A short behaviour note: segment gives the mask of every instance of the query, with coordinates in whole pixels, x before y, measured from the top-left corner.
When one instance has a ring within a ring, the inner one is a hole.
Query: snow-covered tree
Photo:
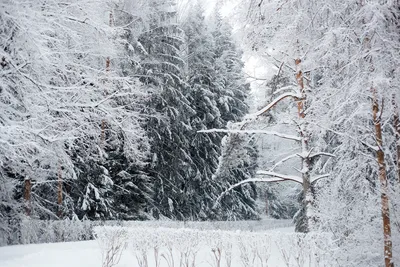
[[[190,141],[188,138],[192,130],[189,118],[194,112],[186,97],[184,79],[185,64],[183,57],[184,34],[177,22],[176,2],[172,1],[151,1],[148,3],[150,11],[147,18],[149,22],[148,28],[139,36],[137,45],[140,50],[141,56],[140,62],[141,80],[145,84],[154,88],[151,98],[148,102],[148,110],[154,110],[158,113],[149,116],[145,125],[146,130],[150,139],[152,159],[147,171],[154,180],[154,199],[156,207],[155,216],[166,216],[170,218],[185,219],[184,202],[185,195],[184,190],[187,176],[192,172],[192,161],[188,149]]]
[[[188,78],[187,82],[190,87],[188,97],[196,113],[191,119],[192,126],[196,132],[214,128],[224,128],[230,121],[235,122],[241,119],[249,108],[245,102],[249,87],[244,80],[243,67],[240,51],[236,48],[231,35],[231,28],[218,17],[213,26],[206,24],[201,7],[197,3],[187,15],[184,28],[187,37],[188,63]],[[212,210],[215,200],[229,182],[242,180],[251,176],[255,169],[255,162],[256,154],[254,146],[250,141],[237,136],[226,137],[228,141],[223,142],[223,136],[218,133],[196,133],[193,137],[193,141],[190,149],[192,158],[197,168],[197,173],[193,180],[188,182],[191,193],[191,197],[195,211],[201,219],[211,218],[216,219],[253,219],[258,217],[255,207],[254,201],[256,194],[253,186],[245,186],[236,190],[234,194],[226,198],[222,204],[217,210]]]
[[[2,36],[1,43],[2,67],[1,71],[2,87],[2,104],[7,112],[3,113],[2,142],[2,172],[14,187],[14,198],[22,204],[25,198],[25,214],[41,218],[54,218],[73,215],[90,207],[84,200],[93,203],[93,218],[101,217],[96,212],[99,203],[103,203],[108,215],[113,198],[107,199],[104,195],[113,183],[107,168],[107,141],[112,140],[111,135],[118,140],[116,147],[123,147],[123,152],[130,162],[140,165],[146,157],[146,138],[140,124],[141,116],[137,109],[132,108],[144,96],[140,86],[129,77],[123,77],[117,63],[121,50],[117,30],[112,23],[113,17],[112,5],[99,1],[70,2],[66,3],[56,1],[28,3],[21,1],[6,1],[1,3]]]
[[[254,138],[245,135],[237,134],[230,134],[224,137],[222,144],[222,151],[218,168],[213,178],[218,181],[221,189],[223,190],[233,184],[235,184],[247,179],[251,179],[255,174],[257,163],[257,151],[254,142]],[[257,191],[255,184],[250,183],[237,187],[223,195],[223,196],[214,207],[217,218],[221,220],[247,220],[260,218],[256,206]],[[223,193],[219,190],[219,194]]]
[[[371,1],[345,1],[326,2],[311,1],[240,1],[248,7],[245,13],[238,11],[241,21],[247,21],[243,32],[247,38],[243,38],[250,50],[277,65],[278,73],[282,68],[292,72],[298,86],[305,89],[305,93],[298,98],[299,110],[305,108],[305,113],[299,115],[304,118],[309,148],[314,147],[313,153],[319,151],[336,155],[334,162],[322,156],[311,160],[313,172],[322,173],[332,172],[328,179],[321,180],[314,185],[313,190],[317,197],[318,211],[310,215],[320,218],[315,226],[331,232],[340,239],[339,246],[344,250],[339,250],[338,261],[341,265],[380,265],[384,256],[386,266],[391,266],[392,257],[391,232],[389,220],[388,181],[393,174],[387,166],[395,167],[395,131],[390,124],[394,113],[392,108],[388,108],[393,98],[398,102],[398,78],[395,74],[398,66],[398,20],[399,14],[398,3]],[[361,243],[365,245],[362,253],[354,252],[353,248]],[[380,249],[380,242],[384,243],[384,250]],[[376,207],[378,203],[382,204],[381,210]],[[303,175],[307,170],[301,169]],[[302,103],[305,95],[306,103]]]
[[[185,19],[182,23],[186,41],[185,45],[187,70],[186,76],[187,98],[194,112],[190,118],[190,122],[192,129],[189,146],[190,157],[193,162],[194,167],[193,172],[188,175],[184,189],[187,200],[186,208],[189,213],[187,218],[198,219],[206,219],[210,216],[212,204],[216,194],[216,182],[212,180],[212,176],[216,169],[218,164],[218,158],[221,152],[220,148],[222,136],[218,134],[206,135],[197,133],[197,131],[209,128],[220,127],[224,124],[221,114],[217,104],[217,94],[215,86],[216,73],[215,66],[215,44],[212,36],[203,16],[203,10],[199,4],[192,4],[192,8],[186,14]]]

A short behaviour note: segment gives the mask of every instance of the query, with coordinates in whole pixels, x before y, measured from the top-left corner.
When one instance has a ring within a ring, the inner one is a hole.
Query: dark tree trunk
[[[385,267],[394,267],[392,260],[392,243],[391,236],[390,213],[389,209],[388,188],[388,184],[386,172],[386,165],[384,156],[385,156],[382,148],[383,142],[382,137],[382,133],[381,118],[379,112],[379,106],[378,101],[376,95],[376,89],[373,89],[374,96],[373,101],[373,120],[375,128],[375,135],[378,148],[377,154],[377,158],[379,171],[379,179],[381,187],[381,207],[383,223],[384,245]]]

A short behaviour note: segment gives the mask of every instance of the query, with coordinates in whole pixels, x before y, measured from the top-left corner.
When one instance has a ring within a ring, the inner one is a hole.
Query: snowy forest
[[[275,266],[394,266],[400,262],[400,2],[395,0],[207,0],[0,0],[0,246],[29,243],[23,237],[27,227],[38,236],[53,222],[69,222],[75,230],[82,221],[104,226],[107,222],[150,221],[186,222],[257,221],[267,224],[286,219],[292,220],[295,232],[287,237],[296,244],[311,242],[319,250],[300,260],[300,256],[289,256],[280,248],[283,259]],[[115,230],[96,228],[94,236],[102,240]],[[221,267],[221,251],[214,249],[215,267]],[[255,235],[237,246],[243,253],[245,245],[259,237]],[[123,233],[138,236],[143,232],[130,229]],[[228,234],[220,240],[246,238]],[[257,266],[254,262],[243,261],[243,267]],[[108,263],[102,267],[115,266],[107,253]],[[271,266],[258,255],[262,267]],[[181,234],[168,230],[165,236]],[[139,267],[148,266],[138,259]]]

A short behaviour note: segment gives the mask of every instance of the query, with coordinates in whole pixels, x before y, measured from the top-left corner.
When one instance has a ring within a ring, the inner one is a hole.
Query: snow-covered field
[[[13,239],[14,245],[21,244],[30,244],[79,241],[89,240],[93,239],[93,228],[99,226],[120,226],[138,228],[148,227],[153,228],[185,228],[203,230],[218,230],[233,231],[237,230],[253,232],[262,232],[273,229],[291,227],[293,224],[292,220],[279,220],[263,217],[262,220],[248,221],[203,221],[178,221],[164,220],[142,221],[109,221],[71,220],[67,219],[63,220],[39,220],[27,219],[20,222],[20,232],[9,232],[0,236],[0,246],[11,245],[8,241]],[[12,224],[7,227],[12,229]]]
[[[96,267],[102,266],[101,250],[97,241],[93,240],[94,241],[86,241],[42,244],[20,245],[0,247],[0,266],[5,267]]]
[[[177,238],[168,244],[164,243],[154,247],[153,237],[149,236],[147,245],[142,243],[149,230],[144,229],[142,237],[137,235],[141,231],[137,229],[130,233],[136,233],[136,237],[128,235],[120,259],[115,266],[122,267],[205,267],[257,267],[306,266],[308,255],[303,254],[286,243],[289,239],[281,237],[294,236],[292,228],[282,228],[263,233],[252,233],[248,232],[250,239],[254,241],[255,236],[264,236],[262,240],[271,239],[266,243],[258,243],[247,240],[246,233],[238,232],[204,231],[192,230],[199,241],[194,240],[179,242],[179,229],[170,229],[164,238],[170,236]],[[111,244],[106,242],[110,236],[106,228],[107,238],[100,236],[98,240],[47,244],[21,245],[0,247],[0,267],[55,267],[96,267],[105,266],[109,267],[112,265],[104,265],[105,260],[104,253]],[[225,240],[227,235],[238,240],[232,240],[222,245],[218,240]],[[204,242],[200,236],[205,234],[210,241]],[[255,243],[259,246],[258,250],[254,250]],[[157,235],[160,229],[153,229]],[[312,264],[311,266],[325,266]],[[181,235],[186,237],[188,233]],[[97,232],[102,231],[96,228]],[[112,244],[115,246],[118,242]]]

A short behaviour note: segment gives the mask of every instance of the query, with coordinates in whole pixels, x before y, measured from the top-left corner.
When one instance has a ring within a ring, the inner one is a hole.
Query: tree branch
[[[297,94],[296,87],[293,85],[288,85],[290,86],[285,86],[277,90],[273,93],[275,95],[282,92],[283,91],[290,90],[294,93]]]
[[[273,131],[257,130],[239,130],[219,129],[209,129],[207,130],[201,130],[197,132],[200,133],[230,133],[257,134],[264,134],[276,136],[281,138],[296,141],[301,141],[301,138],[297,136],[284,134],[277,132]]]
[[[295,157],[296,157],[300,156],[296,153],[297,154],[293,154],[286,157],[277,162],[269,171],[273,171],[275,169],[280,165],[287,161],[288,160],[289,160]]]
[[[308,157],[312,158],[320,156],[335,157],[336,157],[335,155],[330,153],[324,152],[320,152],[312,154]]]
[[[221,194],[217,199],[214,205],[213,204],[213,209],[215,209],[220,202],[223,197],[229,192],[234,189],[242,185],[247,183],[258,182],[277,182],[289,180],[290,179],[286,179],[278,177],[273,177],[271,178],[252,178],[241,181],[233,185],[232,185]],[[284,175],[277,174],[283,177]],[[294,178],[295,176],[291,177]]]
[[[320,176],[311,177],[311,182],[310,180],[311,184],[312,184],[323,178],[326,178],[330,176],[331,175],[329,172],[328,174],[318,175]]]
[[[267,175],[272,177],[282,179],[279,181],[291,181],[296,182],[302,184],[302,178],[298,176],[288,175],[278,173],[267,171],[257,171],[257,175]],[[267,181],[270,182],[272,181]]]
[[[276,98],[268,105],[259,111],[253,114],[250,114],[246,116],[246,119],[253,119],[267,112],[272,108],[278,103],[284,99],[288,97],[292,97],[296,100],[300,100],[302,98],[299,94],[291,92],[289,92],[281,95]]]

